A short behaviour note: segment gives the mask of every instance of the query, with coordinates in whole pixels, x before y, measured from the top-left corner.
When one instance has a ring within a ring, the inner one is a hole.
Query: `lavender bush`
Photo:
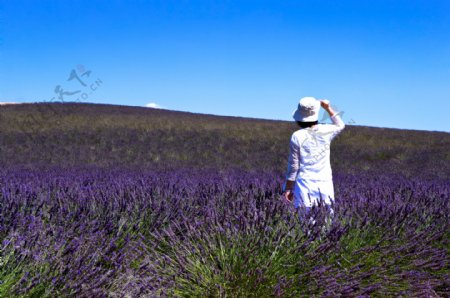
[[[32,297],[60,296],[79,297],[152,297],[156,296],[185,297],[230,297],[367,296],[446,296],[449,292],[448,260],[449,236],[449,185],[447,180],[415,180],[384,173],[378,176],[353,175],[349,174],[335,175],[336,195],[335,212],[330,221],[322,207],[313,209],[317,224],[302,218],[287,204],[279,198],[282,182],[279,176],[269,172],[253,173],[237,170],[221,171],[181,169],[174,172],[158,171],[105,170],[90,168],[41,171],[3,170],[0,176],[0,237],[1,243],[0,296],[17,295]]]

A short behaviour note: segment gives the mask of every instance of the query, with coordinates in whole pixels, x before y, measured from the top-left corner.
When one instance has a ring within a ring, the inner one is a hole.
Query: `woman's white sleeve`
[[[300,152],[298,143],[296,138],[294,134],[293,134],[291,138],[289,147],[290,149],[288,160],[288,167],[286,175],[286,180],[295,181],[299,168],[299,164]]]
[[[341,118],[339,114],[336,114],[331,117],[330,117],[334,125],[331,136],[331,140],[332,139],[338,135],[345,127],[345,123],[344,122]]]

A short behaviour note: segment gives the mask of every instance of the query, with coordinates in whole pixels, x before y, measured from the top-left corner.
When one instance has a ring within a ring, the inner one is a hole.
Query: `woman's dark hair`
[[[300,121],[296,121],[298,125],[302,128],[307,128],[312,126],[319,123],[317,122],[319,121],[304,122]]]

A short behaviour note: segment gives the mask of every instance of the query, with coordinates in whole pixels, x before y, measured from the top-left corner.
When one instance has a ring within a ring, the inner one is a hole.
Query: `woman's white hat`
[[[293,114],[293,119],[294,117],[295,121],[308,122],[317,121],[318,119],[320,107],[321,106],[320,101],[313,97],[304,97],[300,99],[297,110],[295,110]]]

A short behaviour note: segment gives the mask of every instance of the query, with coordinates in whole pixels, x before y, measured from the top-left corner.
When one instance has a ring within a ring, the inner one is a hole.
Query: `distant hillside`
[[[222,169],[231,168],[243,168],[249,170],[270,171],[283,174],[286,168],[289,138],[298,126],[293,122],[217,116],[137,107],[95,104],[67,103],[42,103],[0,106],[0,167],[82,167],[87,166],[149,168],[210,167]],[[347,125],[343,133],[337,137],[331,147],[333,171],[354,172],[380,169],[409,176],[450,177],[450,133],[367,127]]]

